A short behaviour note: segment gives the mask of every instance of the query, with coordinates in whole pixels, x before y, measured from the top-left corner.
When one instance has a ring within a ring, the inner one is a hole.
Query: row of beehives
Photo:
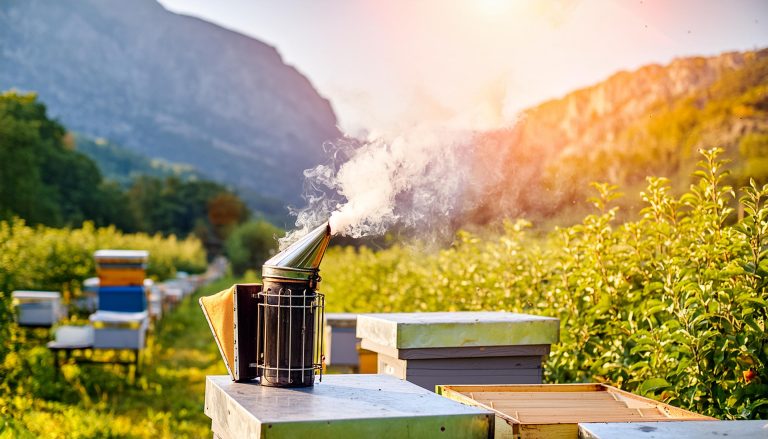
[[[559,340],[559,323],[557,319],[519,314],[487,312],[471,313],[449,313],[355,314],[327,314],[326,319],[326,356],[329,367],[342,372],[345,365],[354,371],[391,375],[461,403],[493,412],[495,418],[490,435],[495,437],[528,438],[571,438],[642,437],[698,437],[703,434],[735,433],[739,437],[768,437],[768,423],[753,421],[721,421],[646,398],[603,384],[542,384],[542,364],[549,352],[551,344]]]
[[[130,349],[137,350],[143,348],[150,322],[159,320],[163,314],[196,289],[203,278],[179,273],[177,278],[156,284],[146,277],[147,251],[100,250],[95,253],[99,277],[87,279],[84,283],[83,294],[72,306],[90,312],[90,325],[63,325],[55,327],[55,339],[49,346],[61,349],[86,348],[109,349]],[[53,327],[66,317],[69,306],[63,304],[60,292],[40,291],[14,291],[12,295],[16,311],[18,324],[22,326]]]

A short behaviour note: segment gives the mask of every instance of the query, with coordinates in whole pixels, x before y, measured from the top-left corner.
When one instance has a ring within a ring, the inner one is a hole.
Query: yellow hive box
[[[437,394],[470,405],[488,409],[496,413],[495,438],[538,439],[578,439],[578,423],[591,422],[624,422],[692,421],[715,420],[711,418],[626,392],[604,384],[547,384],[541,385],[445,385],[437,386]]]
[[[146,277],[146,271],[141,268],[107,268],[97,267],[97,274],[100,280],[100,286],[131,286],[135,285],[140,286],[144,284],[144,280]]]

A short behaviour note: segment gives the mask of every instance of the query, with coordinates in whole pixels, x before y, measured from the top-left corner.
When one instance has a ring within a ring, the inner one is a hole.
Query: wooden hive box
[[[538,384],[542,382],[542,363],[550,351],[550,346],[558,341],[560,324],[556,318],[505,312],[422,312],[416,313],[397,313],[363,314],[357,316],[356,334],[361,340],[361,347],[377,353],[377,372],[387,374],[412,382],[432,392],[438,384],[453,383],[487,385],[500,383],[507,384]]]
[[[552,438],[575,439],[579,437],[579,423],[594,422],[624,423],[629,422],[686,421],[701,421],[714,419],[629,393],[604,384],[543,384],[539,385],[442,385],[437,387],[437,394],[470,405],[489,409],[496,413],[495,438],[535,439]]]

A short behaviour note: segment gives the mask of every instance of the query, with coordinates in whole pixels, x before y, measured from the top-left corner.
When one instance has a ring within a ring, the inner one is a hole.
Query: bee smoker
[[[199,302],[230,375],[235,382],[248,382],[259,378],[262,385],[277,387],[304,387],[313,385],[316,371],[322,376],[323,357],[324,297],[316,290],[320,279],[318,268],[330,240],[330,226],[326,223],[312,231],[267,261],[263,266],[262,272],[263,284],[239,284],[213,295],[200,298]]]
[[[319,266],[330,240],[330,227],[327,223],[315,229],[293,244],[264,263],[262,271],[263,286],[258,295],[257,329],[256,336],[257,367],[262,385],[277,387],[304,387],[313,385],[315,372],[322,374],[323,358],[324,297],[316,290],[320,281]]]

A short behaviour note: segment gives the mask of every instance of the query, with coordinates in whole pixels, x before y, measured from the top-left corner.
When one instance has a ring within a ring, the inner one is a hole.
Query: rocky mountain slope
[[[733,161],[734,179],[756,178],[768,181],[768,165],[764,172],[753,165],[768,158],[768,48],[760,51],[676,59],[668,65],[649,65],[632,72],[619,72],[601,83],[577,91],[527,110],[514,128],[485,134],[480,140],[481,157],[494,157],[492,161],[479,161],[478,169],[487,174],[489,165],[500,163],[501,182],[486,193],[486,199],[475,213],[476,219],[483,222],[502,215],[549,217],[587,198],[591,181],[606,181],[633,190],[643,184],[648,175],[673,177],[675,186],[686,187],[698,156],[696,149],[722,147]]]
[[[336,118],[328,101],[319,95],[304,75],[284,63],[277,51],[267,44],[198,19],[169,12],[154,0],[83,0],[62,2],[47,0],[3,0],[0,5],[0,89],[34,90],[48,106],[50,113],[71,129],[90,136],[106,138],[148,156],[192,165],[206,176],[232,185],[255,200],[264,195],[297,204],[303,182],[302,171],[322,161],[322,142],[337,138]]]

